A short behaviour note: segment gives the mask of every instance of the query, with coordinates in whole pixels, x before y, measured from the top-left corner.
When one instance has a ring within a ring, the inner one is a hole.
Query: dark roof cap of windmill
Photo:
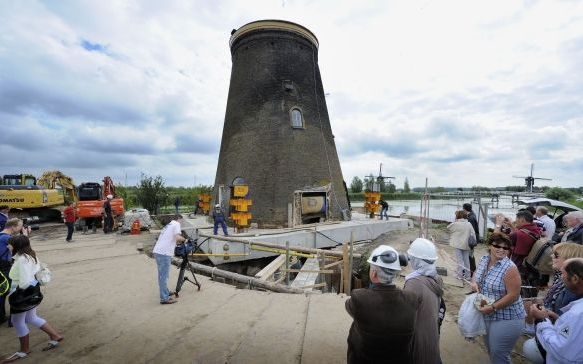
[[[258,21],[250,22],[235,30],[231,31],[231,37],[229,43],[230,47],[232,47],[236,40],[242,36],[255,31],[264,30],[272,30],[285,31],[297,34],[305,38],[315,45],[317,49],[319,45],[317,37],[308,29],[298,24],[292,22],[281,20],[260,20]]]

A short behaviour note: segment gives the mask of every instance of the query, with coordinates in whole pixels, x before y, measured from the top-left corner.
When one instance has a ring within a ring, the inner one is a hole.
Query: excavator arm
[[[69,201],[78,202],[77,190],[72,178],[66,175],[59,171],[47,171],[38,179],[37,184],[47,189],[53,189],[57,187],[62,188],[65,194],[66,199]]]

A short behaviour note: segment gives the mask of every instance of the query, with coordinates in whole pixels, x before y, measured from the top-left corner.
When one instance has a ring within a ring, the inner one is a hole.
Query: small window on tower
[[[291,124],[292,128],[304,128],[304,123],[302,114],[300,110],[296,108],[295,108],[293,109],[292,109],[290,114],[291,118]]]

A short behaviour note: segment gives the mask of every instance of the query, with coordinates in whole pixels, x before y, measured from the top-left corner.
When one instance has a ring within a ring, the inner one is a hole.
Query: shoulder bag
[[[29,287],[25,289],[18,287],[8,298],[12,314],[16,313],[20,313],[28,311],[38,306],[44,298],[40,289],[40,285],[38,283],[37,285]]]

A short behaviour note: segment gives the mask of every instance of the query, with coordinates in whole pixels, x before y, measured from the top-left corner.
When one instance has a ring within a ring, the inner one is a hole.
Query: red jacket
[[[527,256],[529,253],[536,240],[540,238],[542,231],[535,223],[529,223],[516,228],[510,235],[510,238],[514,246],[512,255]],[[528,231],[528,233],[523,231],[522,230]]]
[[[68,223],[75,222],[76,220],[76,208],[75,208],[71,206],[67,206],[63,211],[65,222],[70,222]]]

